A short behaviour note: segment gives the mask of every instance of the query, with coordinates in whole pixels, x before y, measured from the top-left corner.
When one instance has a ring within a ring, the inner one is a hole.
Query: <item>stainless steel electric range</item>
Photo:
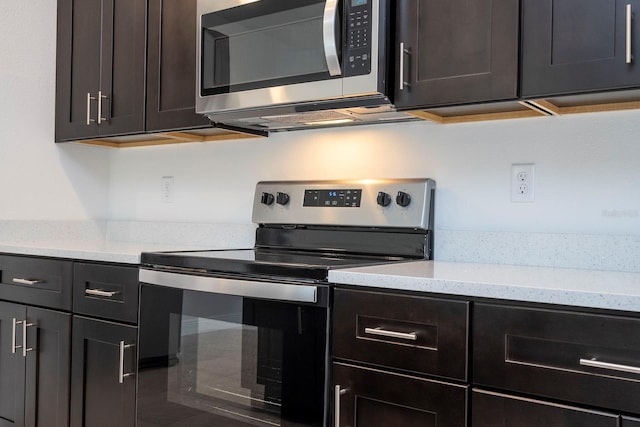
[[[253,222],[257,224],[255,248],[239,250],[142,253],[138,372],[137,426],[217,426],[224,427],[257,426],[329,426],[329,340],[331,285],[327,279],[329,269],[432,258],[434,182],[429,179],[396,180],[310,181],[263,182],[257,183],[253,207]]]

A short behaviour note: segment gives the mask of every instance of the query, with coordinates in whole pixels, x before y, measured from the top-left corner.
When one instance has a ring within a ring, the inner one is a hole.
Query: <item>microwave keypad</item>
[[[357,75],[368,74],[371,70],[371,33],[372,29],[370,15],[371,13],[368,4],[364,3],[362,5],[351,9],[348,13],[348,47],[345,58],[345,75]]]

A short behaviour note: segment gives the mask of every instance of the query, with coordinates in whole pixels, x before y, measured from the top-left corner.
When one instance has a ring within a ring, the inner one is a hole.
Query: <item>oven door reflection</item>
[[[318,307],[143,285],[141,298],[138,407],[138,426],[322,426],[324,418],[326,347],[326,310]]]

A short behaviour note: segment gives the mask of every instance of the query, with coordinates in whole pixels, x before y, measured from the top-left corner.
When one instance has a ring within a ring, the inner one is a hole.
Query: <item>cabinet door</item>
[[[408,0],[397,2],[397,32],[396,61],[395,106],[404,109],[420,107],[448,105],[493,100],[514,99],[517,95],[519,1],[515,0]],[[402,42],[404,50],[399,49]]]
[[[21,325],[15,325],[13,321],[23,321],[26,316],[26,310],[24,306],[0,301],[0,427],[20,426],[24,425],[25,359],[22,355],[21,348],[15,348],[22,340]]]
[[[473,408],[472,427],[538,427],[542,426],[549,427],[583,426],[594,427],[618,427],[618,415],[563,405],[554,404],[547,402],[522,398],[496,393],[474,390],[472,394],[472,404]]]
[[[640,427],[640,419],[636,418],[631,418],[622,416],[621,421],[621,427]]]
[[[97,103],[96,98],[100,83],[100,64],[101,16],[101,0],[59,0],[57,14],[57,62],[56,85],[56,123],[55,140],[60,141],[92,137],[99,135],[96,119]]]
[[[629,64],[626,63],[627,4],[631,6],[631,13],[638,15],[640,8],[640,0],[523,0],[522,57],[522,96],[529,97],[612,89],[640,85],[640,70],[636,64],[638,56]],[[640,45],[640,33],[637,29],[637,19],[631,21],[631,42],[632,54]]]
[[[339,427],[383,427],[392,426],[415,427],[466,427],[468,387],[395,374],[339,363],[333,363],[334,385],[334,392],[339,394],[334,396],[334,418],[337,411],[339,419]]]
[[[43,309],[27,307],[27,344],[29,350],[26,357],[25,418],[25,427],[68,427],[69,415],[69,380],[71,315]]]
[[[137,328],[110,322],[74,316],[73,321],[71,389],[71,410],[70,425],[75,427],[90,426],[116,426],[120,427],[135,426],[135,377],[131,374],[135,372]]]
[[[140,132],[144,131],[146,33],[145,29],[146,19],[146,0],[103,0],[102,43],[100,47],[102,54],[102,64],[100,78],[100,88],[103,98],[99,100],[101,115],[107,120],[99,125],[99,135],[104,136]]]
[[[147,106],[146,127],[147,131],[153,131],[210,126],[210,121],[203,116],[195,113],[196,75],[196,0],[149,0],[149,12],[147,66]]]

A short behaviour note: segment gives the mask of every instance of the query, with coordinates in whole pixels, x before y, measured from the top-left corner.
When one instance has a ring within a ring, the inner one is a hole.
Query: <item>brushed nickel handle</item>
[[[632,8],[631,4],[627,4],[626,7],[626,63],[631,64],[633,59],[632,54]]]
[[[15,283],[29,285],[34,285],[45,282],[44,280],[36,279],[12,278],[14,279],[11,280]]]
[[[386,330],[379,328],[365,328],[365,333],[367,334],[388,337],[408,340],[415,341],[417,340],[417,332],[406,333],[394,331]]]
[[[17,349],[21,348],[23,346],[18,346],[16,340],[16,327],[17,325],[22,323],[22,321],[17,321],[17,319],[13,317],[12,322],[12,341],[11,350],[12,354],[15,354]]]
[[[125,350],[134,346],[134,344],[125,344],[124,340],[119,342],[119,364],[118,381],[121,385],[124,381],[124,378],[134,375],[133,373],[124,373],[124,354]]]
[[[340,385],[335,385],[334,402],[334,427],[339,427],[340,425],[340,402],[341,396],[345,394],[347,391],[347,389],[342,389]]]
[[[97,99],[94,97],[92,97],[90,93],[87,93],[87,104],[86,125],[88,126],[93,122],[96,120],[91,118],[91,101]]]
[[[410,50],[404,47],[404,42],[400,42],[400,47],[399,52],[400,50],[399,65],[399,89],[403,91],[405,86],[409,87],[410,83],[404,80],[404,55],[410,55]]]
[[[105,99],[109,99],[108,96],[102,94],[102,91],[98,91],[98,108],[97,123],[100,124],[103,122],[109,122],[108,118],[102,117],[102,100]]]
[[[119,293],[120,292],[114,291],[105,291],[97,289],[85,289],[85,295],[95,296],[106,297],[110,298]]]
[[[580,359],[579,362],[580,365],[585,366],[606,369],[615,371],[631,373],[636,374],[640,374],[640,367],[612,363],[599,361],[594,359]]]
[[[27,345],[27,328],[31,326],[35,326],[37,324],[33,323],[28,323],[26,319],[25,320],[20,323],[22,323],[23,335],[23,344],[21,348],[22,348],[23,357],[27,357],[27,352],[33,350],[33,348],[28,348]]]

